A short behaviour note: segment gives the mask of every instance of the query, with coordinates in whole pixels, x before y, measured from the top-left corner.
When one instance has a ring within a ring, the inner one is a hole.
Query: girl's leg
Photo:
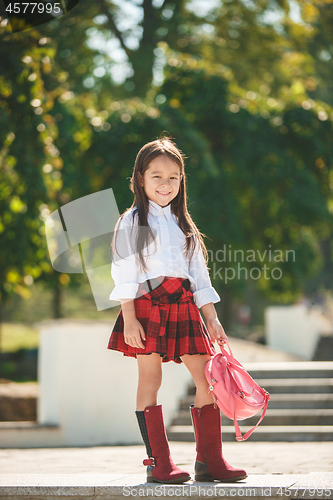
[[[139,376],[138,383],[136,407],[137,405],[137,411],[143,411],[148,406],[153,406],[157,404],[157,394],[162,382],[162,357],[157,353],[153,353],[148,355],[137,355],[138,369]]]
[[[204,368],[206,363],[210,360],[211,356],[209,354],[203,355],[198,354],[194,355],[185,354],[181,358],[187,368],[190,372],[194,381],[196,388],[196,394],[194,402],[194,406],[197,408],[200,408],[205,405],[213,403],[213,399],[212,395],[208,391],[209,385],[205,375]]]
[[[171,457],[165,429],[162,409],[162,405],[157,405],[157,394],[161,384],[162,378],[162,359],[160,355],[156,353],[146,355],[137,355],[139,375],[139,379],[137,395],[137,409],[136,413],[142,437],[146,447],[148,458],[143,461],[144,465],[147,465],[147,482],[171,483],[180,484],[192,478],[188,472],[182,470],[175,465]]]
[[[196,394],[194,405],[191,405],[191,415],[194,427],[196,440],[196,449],[197,453],[195,465],[195,480],[200,481],[212,481],[217,480],[229,482],[234,482],[247,477],[246,471],[242,469],[235,469],[228,464],[223,457],[222,452],[221,419],[219,408],[214,408],[212,395],[208,391],[209,385],[206,378],[204,370],[205,365],[210,358],[210,355],[202,355],[185,355],[181,357],[182,360],[191,373],[196,386]]]

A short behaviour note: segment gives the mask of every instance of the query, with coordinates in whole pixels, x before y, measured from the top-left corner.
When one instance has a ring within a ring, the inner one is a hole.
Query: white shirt
[[[150,256],[144,259],[149,270],[142,274],[138,261],[138,255],[136,251],[136,239],[137,233],[133,227],[132,216],[134,208],[126,213],[121,222],[119,218],[114,229],[119,231],[116,243],[116,249],[119,255],[114,253],[111,268],[111,273],[115,286],[109,298],[110,300],[135,299],[140,283],[160,276],[179,277],[190,279],[190,286],[195,304],[200,308],[208,303],[215,303],[220,301],[220,297],[212,286],[202,250],[197,238],[197,243],[190,264],[183,248],[186,243],[186,237],[178,225],[178,219],[171,211],[171,204],[163,208],[153,201],[149,200],[148,224],[156,237],[143,251],[143,257]],[[137,215],[133,223],[137,228]],[[155,240],[157,245],[157,249],[155,253]]]

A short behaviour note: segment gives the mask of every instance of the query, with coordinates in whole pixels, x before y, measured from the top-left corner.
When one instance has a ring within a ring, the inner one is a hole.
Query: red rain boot
[[[222,453],[221,421],[220,408],[214,408],[214,404],[209,404],[197,409],[192,405],[190,406],[193,425],[195,430],[196,442],[196,449],[197,453],[195,465],[195,480],[204,482],[218,480],[222,482],[235,482],[247,477],[246,471],[242,469],[236,469],[230,466],[224,459]]]
[[[147,406],[144,411],[136,412],[141,433],[146,446],[147,452],[149,458],[144,460],[142,464],[147,465],[147,482],[170,483],[175,484],[182,483],[191,479],[190,474],[182,470],[175,465],[171,457],[164,424],[162,409],[162,405]]]

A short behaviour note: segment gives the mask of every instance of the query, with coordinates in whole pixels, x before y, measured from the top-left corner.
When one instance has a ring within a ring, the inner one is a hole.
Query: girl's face
[[[180,167],[166,155],[159,155],[150,162],[147,169],[142,176],[139,172],[139,181],[145,192],[148,198],[162,207],[167,206],[178,194],[182,177],[180,173]]]

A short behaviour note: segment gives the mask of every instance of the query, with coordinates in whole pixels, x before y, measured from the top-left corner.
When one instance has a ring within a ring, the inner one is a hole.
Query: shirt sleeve
[[[189,267],[189,272],[190,276],[194,279],[195,283],[195,289],[193,292],[193,298],[195,303],[199,309],[206,304],[219,302],[221,300],[214,287],[212,286],[208,271],[201,246],[198,240],[196,238],[196,247],[193,254]]]
[[[119,219],[115,226],[114,235],[116,234],[116,241],[112,253],[111,275],[115,286],[110,295],[108,300],[115,300],[120,302],[120,299],[135,299],[139,287],[138,278],[138,271],[136,259],[135,244],[136,246],[136,235],[135,226],[132,225],[130,220],[123,216],[123,219]]]

